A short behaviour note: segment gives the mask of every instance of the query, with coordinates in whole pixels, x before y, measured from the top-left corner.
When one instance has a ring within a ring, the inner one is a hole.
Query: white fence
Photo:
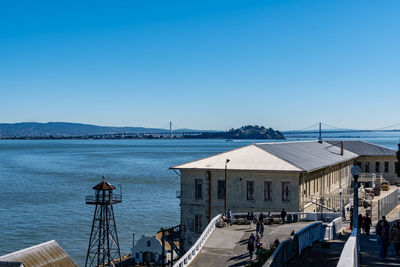
[[[327,225],[325,231],[325,235],[324,240],[331,240],[336,239],[340,232],[341,232],[346,228],[343,226],[343,222],[341,217],[334,219],[332,222]]]
[[[351,235],[346,242],[340,257],[337,267],[355,267],[359,266],[359,242],[357,232],[358,228],[354,228]]]
[[[326,222],[330,222],[339,217],[341,217],[341,213],[339,212],[322,212],[324,213],[316,212],[287,212],[286,219],[287,222],[302,221],[315,221],[322,220]],[[232,221],[235,222],[246,221],[247,219],[247,213],[232,213]],[[271,216],[274,218],[280,218],[280,212],[271,212]],[[259,217],[260,213],[261,212],[255,212],[253,215],[257,218]],[[264,221],[266,221],[268,212],[263,212],[264,217]]]
[[[307,247],[312,246],[315,241],[321,240],[323,230],[323,226],[321,222],[316,222],[309,225],[302,229],[293,236],[287,239],[280,243],[273,253],[263,266],[264,267],[276,267],[285,266],[293,258],[297,255],[300,255],[303,249]]]
[[[193,246],[172,266],[175,267],[181,267],[188,266],[195,257],[202,247],[208,238],[215,228],[218,221],[220,220],[221,214],[216,216],[215,216],[207,226],[205,230],[204,230],[202,234]]]

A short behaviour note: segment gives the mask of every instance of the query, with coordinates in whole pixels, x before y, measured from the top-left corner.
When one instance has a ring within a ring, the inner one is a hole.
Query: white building
[[[264,143],[250,145],[185,164],[171,167],[180,171],[181,177],[181,219],[182,235],[184,249],[188,249],[197,239],[212,218],[217,215],[224,212],[225,198],[226,194],[226,207],[234,212],[265,211],[280,211],[283,207],[288,211],[315,211],[316,207],[314,203],[318,202],[325,196],[338,192],[339,188],[348,188],[351,183],[350,168],[359,160],[363,160],[363,154],[354,153],[358,147],[357,152],[361,153],[360,147],[368,160],[381,162],[385,166],[389,164],[389,170],[386,174],[387,177],[393,177],[392,182],[399,180],[394,174],[395,151],[364,142],[350,143],[338,141],[325,142],[311,141],[296,142]],[[338,199],[331,198],[323,204],[332,208],[338,208],[339,203]],[[377,151],[387,154],[383,160]],[[225,194],[225,176],[226,178],[226,192]],[[372,150],[376,152],[369,155]]]

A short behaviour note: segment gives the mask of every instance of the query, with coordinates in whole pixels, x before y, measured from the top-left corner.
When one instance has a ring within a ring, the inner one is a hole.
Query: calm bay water
[[[251,140],[228,142],[224,140],[23,140],[19,141],[3,140],[0,145],[0,255],[8,253],[50,240],[55,239],[72,257],[80,266],[84,265],[94,206],[85,205],[85,196],[93,193],[92,187],[101,181],[103,174],[111,184],[122,186],[123,202],[114,207],[122,255],[130,252],[133,232],[138,240],[142,234],[153,235],[162,227],[179,225],[179,201],[176,197],[176,191],[180,189],[180,178],[169,167],[253,143]],[[383,137],[381,138],[360,138],[370,142],[397,149],[398,137]]]

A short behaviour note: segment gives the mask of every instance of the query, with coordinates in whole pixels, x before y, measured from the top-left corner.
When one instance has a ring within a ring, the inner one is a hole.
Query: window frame
[[[203,179],[195,179],[195,198],[198,199],[202,199],[203,197],[203,191],[202,193],[203,186],[202,188],[203,183]]]
[[[202,222],[202,216],[199,214],[195,214],[195,219],[194,226],[195,230],[194,228],[196,234],[201,234],[202,230],[201,232]]]
[[[389,161],[385,161],[384,164],[384,171],[385,173],[389,173]]]
[[[247,182],[246,180],[247,190],[247,200],[255,200],[254,193],[255,190],[254,185],[254,181],[248,180]],[[249,186],[250,185],[252,186]]]
[[[286,181],[282,182],[282,201],[290,201],[290,182]]]
[[[223,180],[217,180],[217,198],[220,199],[225,199],[225,181]],[[222,185],[222,188],[219,187]]]
[[[264,201],[272,201],[272,181],[264,181]]]
[[[380,163],[381,162],[377,161],[375,163],[375,173],[380,173]]]

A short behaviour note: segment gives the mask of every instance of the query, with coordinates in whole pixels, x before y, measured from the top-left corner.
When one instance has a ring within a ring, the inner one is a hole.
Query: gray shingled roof
[[[396,155],[396,151],[385,147],[370,143],[362,141],[356,140],[351,140],[347,141],[343,141],[344,143],[344,149],[352,152],[357,154],[361,156],[394,156]],[[340,142],[342,142],[337,140],[334,140],[330,141],[325,141],[333,145],[340,147]]]
[[[340,154],[340,148],[326,142],[320,143],[317,141],[308,141],[304,142],[273,143],[254,144],[258,147],[308,172],[325,167],[333,165],[356,158],[358,155],[345,149],[343,155]]]

